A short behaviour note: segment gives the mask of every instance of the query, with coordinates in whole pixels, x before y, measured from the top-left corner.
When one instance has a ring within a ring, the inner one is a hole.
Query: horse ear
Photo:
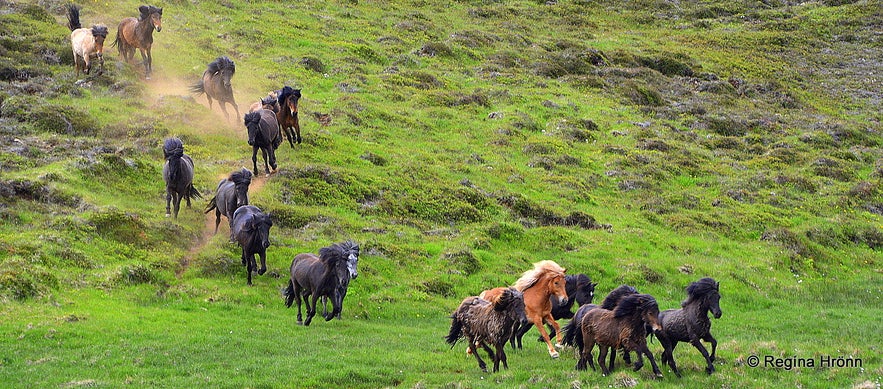
[[[141,13],[144,14],[148,13],[149,9],[149,7],[145,5],[143,5],[138,8]]]

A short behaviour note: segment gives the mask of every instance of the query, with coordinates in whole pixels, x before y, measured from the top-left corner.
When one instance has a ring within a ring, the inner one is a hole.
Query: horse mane
[[[208,64],[208,73],[214,74],[226,70],[230,70],[231,74],[235,74],[235,64],[228,56],[223,56],[219,57],[212,62]]]
[[[348,257],[349,252],[355,251],[358,256],[359,249],[359,245],[352,241],[348,241],[340,243],[330,245],[332,246],[325,247],[319,250],[319,256],[323,263],[332,268],[338,261],[346,261]]]
[[[261,119],[261,116],[258,110],[257,112],[253,112],[245,114],[244,119],[245,125],[247,126],[250,124],[259,124]]]
[[[503,311],[507,309],[511,303],[515,301],[521,292],[518,291],[510,287],[511,288],[505,288],[500,296],[493,302],[495,311]]]
[[[240,171],[236,171],[230,174],[228,180],[232,182],[237,185],[245,183],[250,184],[252,177],[252,173],[248,170],[243,167]]]
[[[151,5],[151,6],[143,5],[139,7],[140,16],[139,17],[139,21],[144,21],[148,19],[152,13],[158,13],[162,16],[162,9]]]
[[[566,269],[562,267],[553,261],[549,260],[544,260],[534,264],[534,269],[526,271],[516,282],[514,286],[516,290],[522,292],[528,289],[534,285],[545,275],[549,273],[558,273],[563,276],[566,270]]]
[[[275,105],[277,102],[277,98],[276,98],[272,96],[267,96],[269,97],[263,98],[261,100],[261,104],[264,105]]]
[[[293,96],[299,99],[301,96],[300,89],[294,89],[289,86],[285,86],[279,91],[277,101],[281,103],[286,102],[289,97]]]
[[[182,157],[184,152],[184,146],[182,141],[178,138],[167,138],[164,142],[163,149],[165,158],[168,159],[173,157],[178,158]]]
[[[658,305],[654,297],[648,294],[632,294],[634,295],[629,295],[621,299],[614,310],[614,317],[618,318],[631,315],[640,310],[644,310],[656,306],[658,310]]]
[[[719,291],[719,283],[712,278],[708,278],[706,277],[690,284],[685,289],[688,295],[688,297],[680,306],[685,307],[694,301],[698,301],[708,295]]]
[[[91,29],[91,32],[94,38],[95,37],[100,36],[106,38],[108,34],[108,29],[106,26],[102,25],[93,25]]]
[[[614,310],[620,300],[624,297],[630,295],[638,294],[639,293],[634,287],[627,285],[620,285],[606,296],[601,305],[601,308],[609,310]]]

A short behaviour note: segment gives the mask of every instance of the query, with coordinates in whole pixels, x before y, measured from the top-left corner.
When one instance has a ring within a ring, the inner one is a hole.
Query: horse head
[[[253,214],[247,225],[247,228],[254,232],[254,239],[259,243],[261,248],[265,249],[270,246],[269,235],[269,230],[272,226],[272,220],[268,214],[258,213]]]
[[[566,276],[567,295],[579,305],[591,304],[593,300],[596,283],[592,283],[590,278],[585,273],[572,276]]]
[[[220,75],[222,83],[225,89],[230,90],[232,85],[231,82],[232,77],[235,73],[235,63],[227,55],[222,57],[219,57],[209,65],[209,70],[212,74],[214,76]]]
[[[523,294],[512,287],[504,289],[499,297],[492,302],[495,311],[500,312],[506,311],[509,317],[518,322],[527,322]]]
[[[566,305],[568,301],[568,295],[566,289],[566,281],[564,273],[559,273],[555,272],[550,274],[548,284],[548,288],[551,293],[558,298],[560,305]]]
[[[229,178],[234,184],[234,195],[236,199],[236,206],[237,208],[248,204],[248,191],[252,177],[252,173],[247,169],[243,168],[239,171],[233,172]]]
[[[288,109],[291,116],[297,116],[298,110],[298,102],[301,96],[301,89],[294,89],[289,86],[284,86],[280,92],[278,96],[278,100],[282,106]]]
[[[91,33],[94,39],[95,45],[95,51],[100,64],[103,64],[103,46],[105,41],[108,34],[108,28],[103,25],[93,25],[91,29]]]
[[[720,296],[719,291],[719,283],[711,278],[703,278],[698,281],[694,282],[687,286],[686,291],[689,297],[682,304],[682,308],[692,303],[696,303],[700,304],[700,308],[704,310],[710,310],[715,318],[719,318],[723,315],[719,305]]]
[[[248,139],[247,143],[252,146],[255,144],[255,140],[257,135],[260,131],[260,126],[261,116],[259,112],[252,112],[244,115],[244,123],[247,128],[248,132]]]
[[[351,279],[356,279],[358,276],[357,266],[358,264],[359,248],[358,244],[348,240],[347,245],[349,246],[347,260],[347,268]]]
[[[161,31],[162,27],[161,21],[162,15],[162,8],[151,6],[143,5],[139,7],[140,16],[140,20],[143,21],[149,19],[153,27],[157,32]]]

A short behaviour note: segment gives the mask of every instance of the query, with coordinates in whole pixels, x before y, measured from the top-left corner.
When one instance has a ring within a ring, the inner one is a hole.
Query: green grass
[[[25,2],[0,15],[0,380],[8,387],[598,387],[642,385],[666,387],[878,387],[883,373],[880,348],[883,171],[881,167],[880,93],[862,78],[881,69],[879,45],[871,32],[881,21],[874,2],[764,3],[711,1],[699,3],[571,1],[399,2],[199,3],[172,1],[164,4],[164,29],[155,35],[153,80],[143,80],[140,67],[123,64],[107,46],[105,74],[79,86],[73,76],[62,2]],[[707,376],[699,353],[684,343],[674,352],[685,378],[678,379],[664,366],[662,380],[620,366],[611,377],[576,370],[571,349],[552,361],[530,331],[524,350],[509,352],[510,370],[482,374],[461,343],[452,349],[442,341],[461,298],[513,282],[536,261],[551,259],[598,282],[597,299],[624,282],[656,297],[662,309],[678,308],[688,283],[709,275],[721,282],[723,317],[712,322],[719,343],[715,374]],[[241,112],[270,90],[289,85],[303,89],[300,115],[304,144],[278,149],[280,171],[252,187],[251,202],[274,215],[267,273],[249,287],[224,219],[216,236],[199,200],[173,220],[164,217],[161,144],[164,137],[179,136],[196,163],[195,187],[210,197],[220,178],[252,162],[240,117],[229,121],[188,92],[209,61],[228,54],[238,67],[232,83]],[[361,243],[360,277],[351,283],[342,319],[300,327],[280,296],[292,257],[347,239]],[[750,355],[790,358],[850,357],[862,359],[863,368],[751,368],[745,363]],[[104,23],[114,32],[118,19],[136,15],[139,3],[90,1],[83,3],[83,24]],[[561,224],[573,215],[594,218],[598,229]]]

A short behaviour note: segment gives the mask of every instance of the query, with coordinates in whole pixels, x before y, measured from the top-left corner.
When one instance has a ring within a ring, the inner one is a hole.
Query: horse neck
[[[155,28],[152,22],[150,15],[143,20],[137,19],[136,23],[134,28],[137,36],[141,39],[145,39],[152,44],[152,34]]]
[[[700,300],[694,300],[689,303],[685,306],[682,309],[686,317],[693,318],[698,322],[710,322],[708,315],[710,308],[708,304],[704,298]]]

